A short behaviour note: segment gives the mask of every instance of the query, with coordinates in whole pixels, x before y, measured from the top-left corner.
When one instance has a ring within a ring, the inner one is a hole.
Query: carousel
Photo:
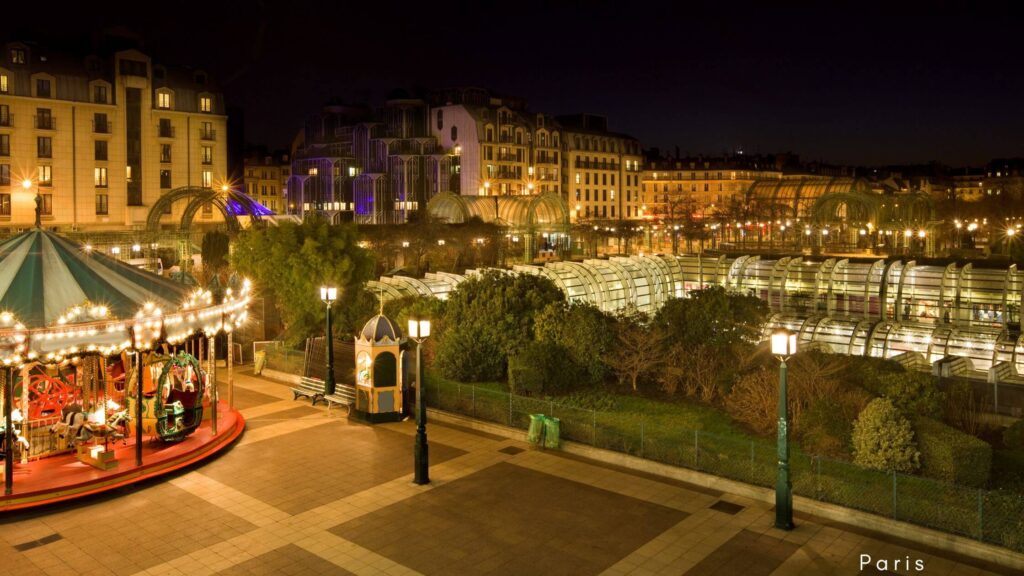
[[[0,430],[3,445],[4,493],[0,500],[0,511],[32,507],[104,491],[176,470],[207,458],[231,443],[244,430],[244,421],[235,410],[219,401],[215,377],[215,337],[245,322],[250,284],[241,280],[218,294],[194,289],[131,266],[37,227],[0,243],[0,382],[3,391]]]

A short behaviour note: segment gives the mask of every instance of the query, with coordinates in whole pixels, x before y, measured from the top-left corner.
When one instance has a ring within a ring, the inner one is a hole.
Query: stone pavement
[[[372,426],[349,424],[342,414],[292,400],[287,385],[237,374],[235,398],[249,425],[237,444],[213,461],[167,479],[79,503],[0,518],[0,575],[69,574],[248,575],[252,574],[431,575],[495,574],[610,575],[641,574],[778,576],[832,574],[904,574],[953,575],[1012,574],[1012,570],[812,518],[797,517],[798,528],[790,533],[773,529],[773,511],[764,503],[532,447],[514,440],[437,423],[429,424],[431,485],[412,485],[412,422]],[[889,563],[860,570],[860,553]],[[923,561],[924,571],[915,570],[915,560]]]

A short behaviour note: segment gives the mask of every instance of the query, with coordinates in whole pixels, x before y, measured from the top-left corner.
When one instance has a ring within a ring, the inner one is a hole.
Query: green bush
[[[905,415],[919,415],[931,418],[939,418],[943,413],[945,396],[938,388],[935,376],[926,373],[907,371],[886,373],[882,374],[878,380],[884,396],[892,400],[893,404]]]
[[[914,438],[914,432],[908,420],[902,416],[889,399],[877,398],[869,403],[861,412],[854,424],[852,436],[855,463],[866,468],[888,471],[909,472],[916,470],[920,465],[920,456]]]
[[[844,459],[849,456],[851,442],[852,426],[850,416],[841,404],[824,399],[820,399],[813,402],[809,408],[804,412],[803,421],[801,425],[802,433],[800,440],[800,444],[803,450],[812,454]]]
[[[982,487],[988,484],[992,465],[992,447],[983,441],[933,419],[925,417],[918,417],[913,421],[921,454],[921,473],[927,476],[962,485]]]
[[[1024,418],[1015,422],[1004,430],[1002,437],[1003,443],[1006,448],[1013,450],[1020,450],[1024,451]]]
[[[535,332],[537,340],[552,342],[564,347],[572,360],[584,370],[583,375],[588,385],[595,386],[602,384],[610,377],[611,371],[605,359],[615,347],[615,318],[591,304],[559,302],[547,305],[535,319]]]
[[[582,370],[568,357],[568,352],[564,347],[547,342],[530,342],[509,359],[509,385],[512,392],[516,394],[537,397],[544,395],[556,395],[566,393],[577,386],[583,377]]]
[[[463,382],[493,381],[499,378],[506,366],[506,358],[502,343],[492,338],[493,334],[478,330],[476,326],[470,325],[458,330],[449,330],[436,346],[435,367],[444,377]]]
[[[993,456],[991,478],[994,488],[1004,488],[1017,491],[1024,494],[1024,450],[993,450]]]

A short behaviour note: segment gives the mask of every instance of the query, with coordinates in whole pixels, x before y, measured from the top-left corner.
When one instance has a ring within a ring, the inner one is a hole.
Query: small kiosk
[[[381,313],[370,319],[355,340],[355,374],[356,404],[352,414],[355,418],[373,423],[381,422],[398,421],[402,419],[403,388],[402,351],[404,339],[397,324]]]

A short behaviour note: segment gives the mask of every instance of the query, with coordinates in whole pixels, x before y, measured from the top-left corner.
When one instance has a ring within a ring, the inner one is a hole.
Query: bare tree
[[[620,320],[617,337],[617,347],[608,358],[608,362],[617,375],[620,382],[629,381],[633,391],[637,391],[640,377],[652,372],[664,364],[664,344],[667,336],[658,328],[648,327],[638,314],[624,317]]]

